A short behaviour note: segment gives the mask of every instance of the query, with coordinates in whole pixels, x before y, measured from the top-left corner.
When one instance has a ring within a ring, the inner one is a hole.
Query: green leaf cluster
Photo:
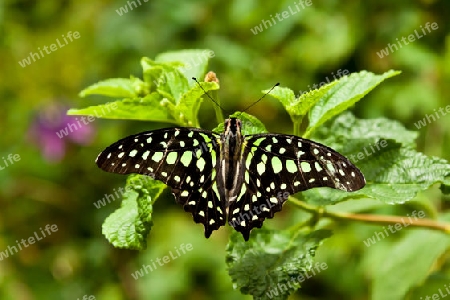
[[[107,238],[115,247],[139,250],[145,249],[147,244],[147,237],[153,224],[152,220],[153,204],[166,187],[163,183],[151,179],[151,177],[139,175],[132,175],[128,177],[120,208],[110,215],[105,221],[102,228],[103,233]]]
[[[303,201],[318,205],[329,205],[351,199],[372,198],[387,204],[400,204],[415,199],[419,193],[438,183],[442,184],[441,191],[448,193],[450,166],[444,159],[427,156],[415,150],[417,132],[408,130],[398,122],[383,118],[367,120],[359,119],[347,111],[383,81],[401,73],[395,70],[379,75],[363,71],[346,76],[296,97],[293,91],[286,87],[275,87],[269,95],[279,100],[293,122],[293,133],[325,144],[342,153],[361,169],[367,180],[367,186],[358,192],[350,193],[324,188],[319,188],[306,191],[301,194]],[[187,50],[161,54],[154,60],[142,58],[143,78],[118,78],[105,80],[92,85],[82,91],[79,96],[98,95],[116,98],[114,102],[68,111],[73,115],[95,115],[102,118],[154,121],[177,124],[181,126],[200,126],[197,117],[204,93],[219,89],[218,82],[200,82],[201,87],[189,78],[194,77],[201,78],[206,71],[208,50]],[[226,260],[231,278],[236,289],[257,299],[285,299],[300,287],[300,283],[293,279],[312,270],[315,250],[331,233],[320,227],[317,222],[305,222],[285,231],[255,230],[247,243],[235,232],[231,235],[227,250]],[[128,178],[121,207],[107,218],[103,226],[103,233],[114,246],[131,249],[145,249],[146,239],[152,225],[152,207],[166,185],[153,180],[143,180],[142,176],[135,175]],[[236,112],[230,116],[241,119],[243,134],[267,133],[264,124],[255,117],[244,112]],[[381,289],[392,289],[376,280],[375,298],[383,299]],[[222,114],[216,114],[218,124],[214,131],[223,132]],[[417,280],[398,293],[404,294]],[[394,266],[387,266],[383,272],[389,272]],[[381,282],[385,273],[379,273]],[[424,269],[434,261],[430,259]],[[405,256],[404,263],[411,263]],[[302,135],[300,128],[306,128]],[[308,124],[302,127],[307,118]],[[288,288],[280,289],[281,284]],[[403,250],[399,244],[399,253]]]
[[[143,79],[133,77],[127,78],[114,78],[101,81],[86,88],[80,92],[80,97],[85,97],[89,95],[99,95],[118,99],[113,102],[80,109],[72,109],[68,110],[68,115],[88,115],[108,119],[125,119],[161,122],[177,124],[183,126],[199,126],[197,115],[204,91],[219,90],[219,84],[215,82],[202,82],[200,87],[190,77],[200,78],[205,72],[209,58],[211,57],[211,50],[187,50],[182,52],[168,53],[159,56],[154,60],[145,57],[141,59],[141,63],[143,74]]]
[[[256,299],[287,299],[287,296],[300,287],[305,278],[324,270],[327,266],[320,268],[316,267],[314,271],[314,257],[316,249],[325,239],[331,235],[331,231],[323,230],[317,230],[313,232],[305,231],[280,231],[258,230],[247,243],[243,242],[240,234],[232,232],[227,250],[226,261],[229,267],[229,273],[234,284],[244,294],[251,294]]]

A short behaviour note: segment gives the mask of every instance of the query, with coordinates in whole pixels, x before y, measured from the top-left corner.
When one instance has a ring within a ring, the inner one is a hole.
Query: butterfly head
[[[230,118],[225,120],[225,131],[229,130],[233,130],[234,128],[234,132],[238,128],[240,129],[242,124],[241,120],[236,118]]]
[[[240,119],[234,118],[230,118],[225,120],[224,129],[225,129],[224,134],[226,136],[231,136],[233,137],[242,135],[241,134],[242,122]]]

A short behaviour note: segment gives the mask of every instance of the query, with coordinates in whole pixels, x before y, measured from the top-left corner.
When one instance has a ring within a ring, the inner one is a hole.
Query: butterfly
[[[288,196],[315,187],[328,187],[349,192],[359,190],[365,186],[365,179],[361,171],[345,157],[327,146],[292,135],[268,133],[245,135],[241,134],[242,122],[237,117],[225,120],[225,130],[221,134],[197,128],[169,128],[144,132],[121,139],[101,152],[96,160],[98,167],[105,171],[120,174],[129,174],[134,173],[151,176],[170,187],[177,203],[181,204],[186,212],[191,213],[195,222],[203,224],[205,237],[209,237],[213,231],[225,225],[226,221],[248,241],[252,228],[260,228],[266,218],[272,218],[276,212],[280,211]]]

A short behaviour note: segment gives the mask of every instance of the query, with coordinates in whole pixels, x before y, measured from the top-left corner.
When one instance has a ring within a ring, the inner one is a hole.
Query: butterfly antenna
[[[277,86],[279,86],[280,83],[279,82],[275,84],[269,91],[256,101],[250,105],[241,112],[241,114],[246,111],[250,108],[255,105],[260,101],[268,94]]]
[[[209,98],[210,98],[212,102],[216,104],[223,112],[225,110],[220,106],[221,105],[217,103],[207,92],[200,84],[196,77],[192,77],[192,78],[200,87],[208,97]]]

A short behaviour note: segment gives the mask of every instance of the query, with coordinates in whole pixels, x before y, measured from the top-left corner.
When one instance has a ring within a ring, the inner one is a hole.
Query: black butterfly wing
[[[275,212],[280,211],[288,196],[315,187],[329,187],[349,192],[358,190],[364,187],[365,181],[363,174],[348,159],[332,149],[321,144],[295,136],[275,134],[259,134],[246,137],[246,142],[243,150],[241,174],[244,178],[240,193],[234,202],[230,203],[228,220],[230,225],[243,234],[245,240],[248,240],[251,229],[255,227],[260,228],[265,218],[272,218]]]
[[[212,132],[194,128],[167,128],[158,130],[145,132],[126,137],[108,147],[97,157],[96,162],[99,167],[105,171],[114,173],[125,174],[135,173],[150,176],[161,181],[170,187],[177,202],[183,205],[185,211],[192,213],[195,222],[204,224],[205,230],[205,236],[209,237],[212,232],[225,224],[225,209],[224,202],[220,200],[216,182],[216,171],[220,157],[219,143],[220,137]]]

